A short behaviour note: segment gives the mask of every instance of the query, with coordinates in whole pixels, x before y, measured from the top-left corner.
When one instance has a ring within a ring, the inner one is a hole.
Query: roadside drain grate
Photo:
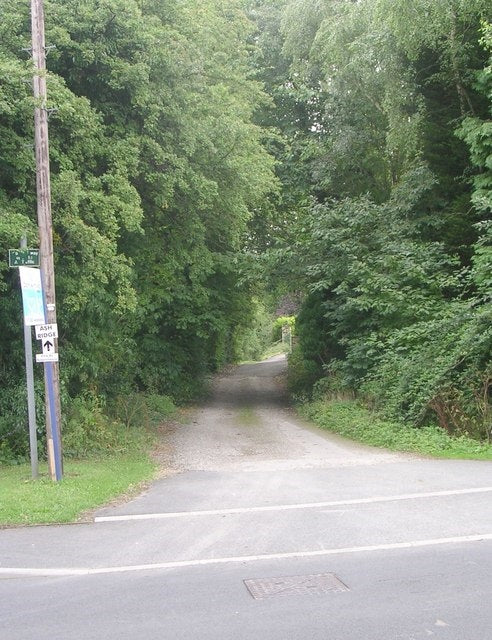
[[[328,593],[349,591],[348,587],[338,579],[336,575],[331,573],[319,574],[299,576],[267,578],[253,579],[244,580],[245,585],[254,599],[264,599],[277,596],[321,594]]]

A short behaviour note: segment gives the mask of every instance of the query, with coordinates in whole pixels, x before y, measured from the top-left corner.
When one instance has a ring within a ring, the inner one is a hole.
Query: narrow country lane
[[[425,459],[357,445],[302,423],[289,408],[279,380],[286,362],[281,356],[262,363],[240,366],[216,380],[213,396],[184,423],[169,427],[161,458],[167,472],[143,494],[130,502],[99,510],[92,523],[66,526],[0,530],[0,627],[5,640],[88,638],[151,639],[260,639],[379,640],[438,638],[445,640],[484,640],[490,636],[492,584],[492,465],[487,462]]]
[[[288,409],[288,401],[279,379],[286,366],[285,356],[278,356],[265,362],[238,366],[227,375],[216,379],[212,399],[196,413],[188,425],[176,428],[169,433],[167,439],[173,451],[165,463],[171,470],[188,471],[273,471],[353,465],[363,465],[390,462],[404,458],[395,454],[360,446],[301,424],[292,411]]]

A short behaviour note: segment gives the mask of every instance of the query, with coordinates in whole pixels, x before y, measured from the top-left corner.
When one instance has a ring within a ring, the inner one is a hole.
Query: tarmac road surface
[[[435,638],[446,640],[488,640],[492,635],[492,464],[488,462],[425,459],[358,445],[316,429],[300,421],[288,407],[278,378],[286,364],[280,356],[263,363],[239,366],[216,381],[213,398],[193,414],[188,423],[170,427],[161,459],[167,473],[134,501],[97,511],[93,523],[0,530],[0,640],[134,639],[233,640],[387,640]]]

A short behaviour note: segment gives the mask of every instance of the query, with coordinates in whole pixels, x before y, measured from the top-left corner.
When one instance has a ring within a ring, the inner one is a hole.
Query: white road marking
[[[282,511],[353,505],[357,505],[429,498],[483,493],[492,491],[492,487],[480,487],[467,489],[447,490],[434,492],[406,494],[334,501],[311,503],[266,506],[194,511],[119,515],[111,516],[98,516],[94,518],[94,522],[112,522],[138,520],[161,519],[182,517],[224,515],[276,511]]]
[[[14,568],[0,567],[0,576],[41,577],[82,576],[171,569],[226,564],[276,560],[321,557],[354,553],[365,553],[417,548],[431,546],[488,541],[492,541],[492,533],[484,533],[484,534],[403,542],[364,546],[270,554],[192,560],[174,561],[159,563],[122,566],[91,568]]]
[[[445,622],[439,619],[437,620],[436,621],[435,626],[440,627],[447,627],[450,625]]]

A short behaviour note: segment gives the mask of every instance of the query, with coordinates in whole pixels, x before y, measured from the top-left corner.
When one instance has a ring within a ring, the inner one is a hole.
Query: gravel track
[[[367,465],[371,465],[408,459],[408,456],[357,444],[335,435],[324,432],[302,421],[289,406],[282,380],[286,367],[285,356],[277,356],[264,362],[237,366],[224,375],[215,379],[211,398],[191,415],[185,424],[174,423],[166,430],[165,437],[167,448],[163,462],[170,471],[224,471],[228,470],[241,471],[280,470]]]

